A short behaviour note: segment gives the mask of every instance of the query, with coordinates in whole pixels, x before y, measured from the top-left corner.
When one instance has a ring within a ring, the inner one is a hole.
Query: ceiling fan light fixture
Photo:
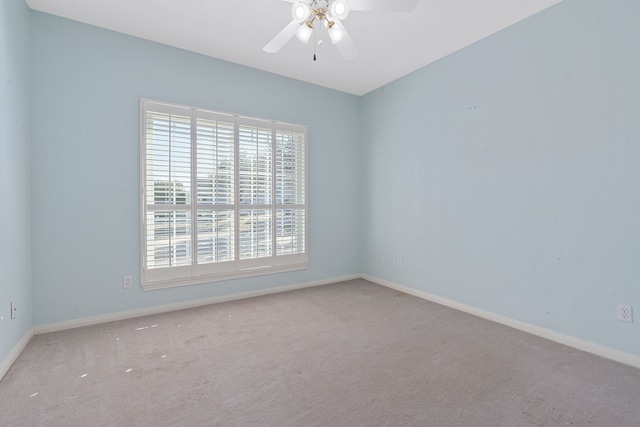
[[[311,15],[312,11],[311,7],[309,4],[302,2],[297,2],[292,5],[291,11],[293,19],[297,22],[301,23],[305,20]]]
[[[397,11],[409,12],[414,8],[418,0],[285,0],[291,3],[291,14],[293,18],[263,49],[267,53],[276,53],[295,35],[302,43],[308,43],[313,32],[315,22],[321,23],[325,26],[332,44],[336,45],[343,59],[348,60],[353,59],[359,54],[354,43],[342,22],[346,18],[351,9],[350,3],[353,3],[355,11],[368,10]],[[321,38],[318,43],[322,42]]]
[[[311,21],[308,21],[304,23],[300,25],[300,26],[296,32],[296,36],[301,42],[306,44],[309,40],[312,34],[313,30],[313,25]]]
[[[345,19],[348,15],[350,9],[348,4],[346,0],[334,0],[329,7],[329,14],[334,17],[341,20]]]

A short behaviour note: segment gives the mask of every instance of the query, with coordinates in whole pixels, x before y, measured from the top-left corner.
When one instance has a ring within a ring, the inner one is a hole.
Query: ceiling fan
[[[410,12],[415,6],[418,0],[283,0],[293,3],[291,11],[293,20],[286,26],[262,49],[266,52],[271,53],[277,52],[295,35],[302,43],[307,43],[316,28],[326,28],[332,44],[336,45],[343,59],[348,60],[353,59],[358,55],[358,51],[342,22],[351,10],[356,11],[383,11]]]

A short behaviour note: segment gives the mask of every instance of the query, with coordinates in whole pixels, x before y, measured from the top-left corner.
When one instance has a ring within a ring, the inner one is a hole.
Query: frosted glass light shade
[[[292,5],[291,11],[293,19],[297,22],[301,23],[305,20],[310,16],[312,11],[310,5],[306,3],[302,2],[297,2]]]
[[[337,26],[338,25],[334,25],[329,28],[328,29],[328,33],[331,40],[332,44],[336,44],[342,40],[344,36],[344,32],[341,27]]]
[[[302,23],[296,32],[296,36],[301,42],[306,44],[309,40],[313,31],[314,30],[305,23]]]
[[[348,15],[350,9],[348,3],[344,0],[336,0],[331,3],[329,10],[329,14],[334,17],[341,20],[345,19]]]

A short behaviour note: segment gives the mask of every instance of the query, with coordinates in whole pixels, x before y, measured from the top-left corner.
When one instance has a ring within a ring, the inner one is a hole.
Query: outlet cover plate
[[[632,306],[628,305],[621,304],[617,304],[617,319],[621,321],[628,322],[633,322]]]

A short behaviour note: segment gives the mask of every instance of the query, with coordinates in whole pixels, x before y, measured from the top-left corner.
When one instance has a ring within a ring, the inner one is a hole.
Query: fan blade
[[[418,0],[347,0],[348,3],[351,10],[373,10],[378,11],[401,12],[409,12],[413,10]]]
[[[293,19],[289,24],[274,37],[263,49],[265,52],[272,53],[278,52],[295,34],[300,25],[301,24]]]
[[[343,37],[340,41],[336,43],[336,47],[337,47],[343,59],[348,60],[354,59],[359,53],[353,41],[341,21],[333,17],[334,25],[338,26],[343,32]]]

